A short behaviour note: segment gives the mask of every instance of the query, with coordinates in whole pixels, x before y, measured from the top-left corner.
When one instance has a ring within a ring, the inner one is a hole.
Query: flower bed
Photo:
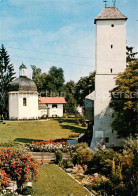
[[[24,183],[26,183],[31,180],[36,181],[38,177],[38,165],[36,161],[34,161],[32,157],[26,153],[22,151],[16,149],[10,148],[0,148],[0,186],[1,190],[7,187],[9,182],[10,181],[12,180],[17,182],[18,189],[20,189],[21,190]]]
[[[74,150],[75,149],[75,145],[70,146],[67,142],[62,140],[60,141],[61,140],[57,141],[49,140],[48,141],[32,142],[32,144],[27,144],[26,146],[27,150],[29,150],[33,152],[55,152],[59,150],[61,150],[63,152],[70,152]]]

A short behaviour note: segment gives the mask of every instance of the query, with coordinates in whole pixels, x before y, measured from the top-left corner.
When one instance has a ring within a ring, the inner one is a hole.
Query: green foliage
[[[64,98],[66,98],[66,102],[67,102],[64,107],[64,111],[69,114],[74,114],[76,111],[76,101],[72,94],[67,91],[66,93],[66,97]]]
[[[137,144],[137,140],[132,140],[128,139],[130,140],[126,140],[126,144],[122,152],[116,152],[112,150],[107,151],[100,148],[94,154],[92,159],[89,163],[88,166],[87,173],[90,174],[98,173],[98,177],[93,179],[92,183],[90,186],[91,189],[93,189],[99,193],[104,192],[105,192],[109,195],[113,195],[118,196],[118,195],[123,196],[130,196],[137,195],[137,186],[138,182],[137,178],[138,172],[137,165],[138,161]]]
[[[56,155],[56,162],[58,165],[61,161],[63,157],[63,154],[61,150],[59,150],[55,153]]]
[[[127,55],[126,61],[129,62],[136,60],[136,57],[135,57],[138,53],[138,52],[133,52],[134,47],[133,49],[133,47],[128,47],[127,45],[126,49],[127,49],[126,55]]]
[[[76,164],[87,164],[92,158],[92,152],[88,146],[87,143],[79,143],[76,148],[75,152],[73,154],[73,163]]]
[[[138,76],[138,60],[137,60],[130,62],[129,65],[123,73],[119,73],[117,77],[116,78],[116,86],[111,92],[112,96],[110,106],[114,111],[115,117],[112,124],[112,129],[116,130],[119,136],[124,137],[131,136],[129,135],[135,136],[135,135],[137,132],[137,119],[138,101],[137,96]]]
[[[0,49],[0,118],[8,118],[8,93],[10,85],[10,84],[15,77],[13,76],[15,75],[14,71],[14,67],[13,66],[10,62],[10,58],[4,46],[2,45]]]
[[[112,160],[114,156],[114,152],[111,148],[109,151],[104,150],[101,148],[99,148],[97,152],[93,154],[93,158],[92,159],[88,164],[88,168],[87,173],[91,174],[95,173],[99,173],[103,175],[111,175],[112,171]]]
[[[32,187],[29,187],[27,186],[23,188],[21,193],[23,194],[21,195],[31,195],[31,194],[33,191]]]
[[[63,159],[60,165],[61,167],[66,168],[73,168],[74,166],[74,165],[71,158],[67,158],[69,159]]]
[[[58,68],[54,66],[52,67],[51,67],[45,80],[44,86],[45,85],[47,91],[55,93],[63,93],[64,91],[64,72],[62,68]]]
[[[77,102],[77,105],[84,106],[84,103],[85,97],[93,91],[95,87],[95,72],[91,73],[90,74],[87,78],[87,76],[85,77],[81,77],[79,81],[77,82],[75,90],[75,98]]]
[[[44,82],[46,78],[47,74],[45,73],[41,73],[41,69],[36,67],[35,65],[31,65],[32,71],[33,69],[32,78],[36,85],[39,93],[40,92],[45,88],[44,86]]]

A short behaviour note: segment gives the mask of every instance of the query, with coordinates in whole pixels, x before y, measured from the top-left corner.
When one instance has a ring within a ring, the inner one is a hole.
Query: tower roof
[[[20,65],[19,69],[27,69],[27,68],[22,62],[22,65]]]
[[[116,7],[105,7],[102,11],[97,17],[96,19],[95,17],[94,24],[96,24],[96,21],[99,20],[127,20],[127,17],[122,14]]]

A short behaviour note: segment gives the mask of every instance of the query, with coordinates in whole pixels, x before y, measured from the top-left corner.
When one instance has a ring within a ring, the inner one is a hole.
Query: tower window
[[[111,74],[112,72],[112,67],[110,70]]]
[[[113,45],[111,45],[111,50],[113,47]]]
[[[114,24],[112,24],[111,27],[114,27]]]
[[[23,98],[23,106],[26,106],[27,105],[27,101],[26,98]]]

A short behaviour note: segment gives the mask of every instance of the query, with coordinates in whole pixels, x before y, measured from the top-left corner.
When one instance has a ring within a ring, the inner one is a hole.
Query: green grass
[[[8,122],[7,120],[5,124],[0,123],[0,142],[7,142],[10,140],[16,142],[30,143],[31,142],[34,140],[52,140],[56,139],[69,138],[69,135],[79,133],[83,134],[86,130],[87,129],[80,126],[75,125],[74,123],[70,122],[63,121],[61,122],[58,120],[52,120],[52,119],[48,121],[36,121],[30,122],[32,121],[22,122]]]
[[[90,196],[90,193],[84,189],[82,185],[79,184],[69,176],[57,166],[53,164],[48,164],[50,165],[45,165],[41,166],[40,171],[40,176],[37,182],[33,183],[33,188],[35,192],[34,192],[33,196],[40,196],[38,195],[45,196],[67,196],[71,194],[71,192],[73,196]]]

